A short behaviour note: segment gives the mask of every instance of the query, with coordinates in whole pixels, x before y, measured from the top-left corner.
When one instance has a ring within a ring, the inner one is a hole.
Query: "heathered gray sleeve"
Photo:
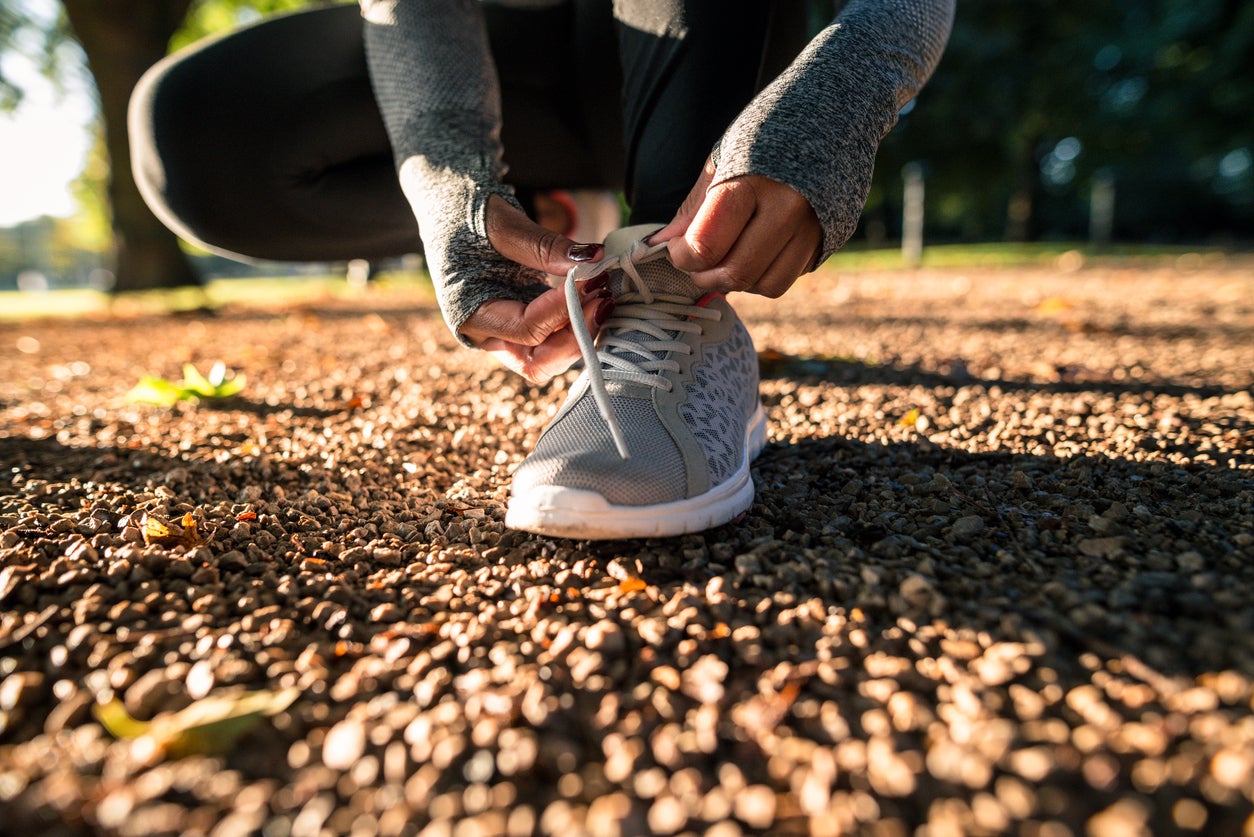
[[[955,0],[849,0],[834,22],[817,35],[790,67],[758,95],[726,131],[715,150],[716,183],[747,174],[763,175],[796,188],[815,209],[824,231],[820,262],[841,247],[853,233],[869,192],[875,154],[881,140],[896,123],[898,111],[917,93],[938,63],[952,24]]]
[[[487,199],[495,193],[517,206],[511,190],[500,182],[503,174],[499,83],[488,49],[482,13],[477,0],[359,0],[365,24],[365,41],[372,86],[392,144],[402,188],[416,217],[442,313],[454,334],[483,302],[501,298],[530,301],[548,288],[541,273],[521,266],[499,255],[487,241],[485,222]]]

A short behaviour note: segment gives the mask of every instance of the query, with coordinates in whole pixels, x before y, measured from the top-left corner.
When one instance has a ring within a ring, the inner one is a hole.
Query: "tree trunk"
[[[99,93],[104,135],[110,166],[107,194],[111,210],[114,247],[115,292],[200,285],[201,280],[173,234],[154,215],[143,200],[132,176],[127,125],[127,107],[131,92],[143,73],[166,54],[168,43],[187,13],[192,0],[62,0],[70,25],[83,48]]]
[[[1025,147],[1020,150],[1016,166],[1015,186],[1012,191],[1007,205],[1005,239],[1011,242],[1029,242],[1039,239],[1040,226],[1036,211],[1042,194],[1040,164],[1035,151],[1040,139],[1034,137],[1025,143]]]

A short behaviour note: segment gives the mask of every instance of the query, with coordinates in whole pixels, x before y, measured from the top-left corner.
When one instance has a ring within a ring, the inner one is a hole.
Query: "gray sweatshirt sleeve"
[[[715,149],[715,184],[746,174],[764,175],[797,189],[815,209],[824,231],[820,263],[843,245],[853,233],[870,189],[874,160],[879,143],[896,122],[898,111],[918,92],[939,61],[952,24],[955,0],[850,0],[833,23],[819,33],[785,71],[757,96],[730,126]]]
[[[401,186],[415,214],[442,313],[454,335],[483,302],[500,298],[530,301],[548,288],[541,273],[521,266],[499,255],[487,241],[485,215],[488,198],[496,193],[518,207],[511,190],[500,182],[505,169],[502,159],[499,81],[488,48],[482,13],[477,0],[359,0],[365,24],[365,43],[372,84],[392,144]]]
[[[477,0],[360,0],[371,80],[392,143],[401,185],[415,213],[443,315],[454,334],[483,302],[499,298],[529,301],[547,289],[543,275],[499,256],[486,240],[485,213],[488,198],[496,193],[518,206],[502,178],[500,92]],[[898,110],[918,91],[939,60],[952,20],[954,0],[850,0],[834,23],[821,32],[783,74],[758,95],[727,130],[715,151],[716,183],[745,174],[761,174],[796,188],[813,206],[823,227],[822,258],[826,258],[848,239],[866,202],[877,144],[895,123]]]

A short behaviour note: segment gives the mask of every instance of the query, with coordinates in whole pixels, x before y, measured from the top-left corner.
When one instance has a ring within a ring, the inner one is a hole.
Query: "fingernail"
[[[586,296],[592,295],[603,289],[608,285],[609,279],[608,273],[603,273],[593,278],[587,280],[583,286],[582,292]]]
[[[616,303],[614,299],[606,299],[599,303],[594,313],[594,320],[597,327],[602,326],[616,307]]]
[[[573,261],[580,262],[592,261],[598,257],[602,249],[602,245],[598,244],[573,244],[568,251],[568,258]]]

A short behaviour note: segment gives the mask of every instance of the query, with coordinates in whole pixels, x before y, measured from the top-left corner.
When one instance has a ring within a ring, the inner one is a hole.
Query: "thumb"
[[[520,210],[495,193],[489,198],[486,215],[486,224],[489,243],[499,254],[519,264],[548,274],[563,275],[578,263],[599,259],[603,250],[601,244],[580,244],[535,223]]]
[[[700,176],[681,205],[675,217],[664,227],[653,234],[648,240],[648,244],[658,244],[683,235],[699,212],[715,174],[715,166],[711,157],[707,159]]]

